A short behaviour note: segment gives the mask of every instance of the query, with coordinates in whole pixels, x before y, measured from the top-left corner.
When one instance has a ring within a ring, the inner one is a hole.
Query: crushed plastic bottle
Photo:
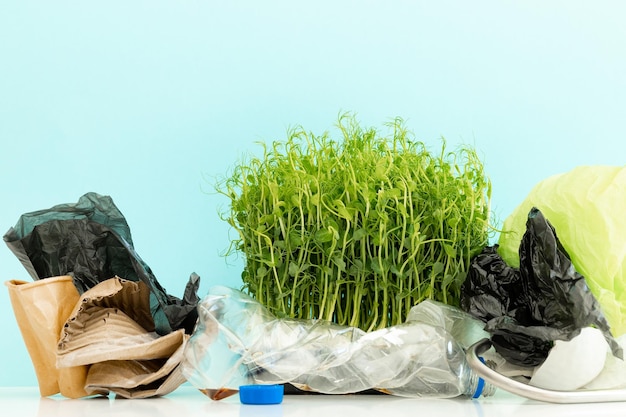
[[[464,395],[474,398],[493,394],[494,388],[475,375],[466,361],[464,349],[445,327],[454,324],[456,320],[443,320],[441,325],[411,320],[399,325],[367,333],[357,328],[338,325],[318,320],[277,319],[254,299],[239,291],[226,287],[218,286],[210,289],[209,294],[198,304],[199,322],[187,345],[182,366],[183,374],[192,385],[206,393],[222,393],[212,399],[226,398],[223,393],[235,394],[241,385],[288,383],[303,390],[327,394],[355,393],[372,389],[398,396],[411,397],[450,398]],[[435,303],[428,311],[428,316],[432,318],[438,307]],[[441,307],[440,312],[445,315],[446,310]]]
[[[495,389],[486,383],[474,373],[466,361],[464,349],[444,328],[418,322],[408,322],[399,325],[367,334],[357,341],[353,355],[350,359],[351,371],[365,371],[373,388],[389,394],[405,397],[451,398],[463,395],[473,398],[492,395]]]
[[[465,349],[477,341],[489,336],[483,329],[483,324],[464,311],[455,307],[431,300],[425,300],[412,308],[407,318],[406,326],[411,326],[415,333],[421,333],[432,342],[428,349],[433,351],[432,356],[437,359],[429,364],[415,362],[416,375],[403,386],[386,391],[394,395],[414,397],[454,397],[462,395],[473,398],[493,396],[496,388],[485,381],[473,372],[466,360]],[[424,354],[423,350],[416,358],[421,358]]]

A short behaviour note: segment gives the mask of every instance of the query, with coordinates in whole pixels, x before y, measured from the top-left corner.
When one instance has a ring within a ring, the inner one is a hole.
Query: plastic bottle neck
[[[469,368],[469,379],[466,390],[465,395],[472,398],[487,397],[494,395],[496,388],[495,386],[487,382],[476,374]],[[481,357],[478,358],[489,367],[493,367],[493,363],[489,361],[487,362]]]
[[[477,375],[473,372],[471,372],[465,395],[471,398],[488,397],[494,395],[496,387],[486,381]]]

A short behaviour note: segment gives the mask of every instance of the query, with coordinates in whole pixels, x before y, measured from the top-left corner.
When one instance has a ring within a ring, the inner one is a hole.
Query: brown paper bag
[[[63,327],[79,299],[79,294],[70,276],[58,276],[31,282],[17,280],[11,280],[4,283],[8,288],[11,302],[18,325],[35,370],[41,396],[47,396],[59,393],[70,398],[78,398],[88,395],[84,388],[88,367],[82,366],[63,368],[57,368],[56,363],[57,344]]]

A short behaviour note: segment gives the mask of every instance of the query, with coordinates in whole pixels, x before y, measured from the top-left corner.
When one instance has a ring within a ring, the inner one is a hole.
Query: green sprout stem
[[[489,207],[491,184],[475,151],[467,146],[448,152],[444,139],[439,153],[430,153],[424,143],[414,140],[399,117],[386,125],[391,133],[384,135],[372,128],[362,128],[351,114],[342,114],[337,125],[342,139],[333,141],[328,132],[318,136],[301,128],[290,129],[287,140],[262,145],[263,155],[240,161],[229,175],[216,189],[230,200],[229,210],[222,216],[237,233],[227,253],[242,252],[246,260],[242,277],[244,289],[279,317],[326,320],[371,331],[403,322],[414,305],[427,298],[458,306],[461,287],[472,257],[486,245],[491,231]]]

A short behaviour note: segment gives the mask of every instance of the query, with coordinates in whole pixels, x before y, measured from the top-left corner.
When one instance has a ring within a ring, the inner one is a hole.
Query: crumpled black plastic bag
[[[485,247],[482,253],[473,258],[467,278],[462,287],[461,305],[463,309],[486,323],[485,330],[491,334],[491,340],[497,352],[511,363],[526,366],[537,366],[545,360],[555,340],[569,340],[579,334],[582,328],[592,326],[602,331],[615,356],[622,358],[622,350],[611,334],[609,326],[599,304],[589,289],[583,276],[577,272],[568,254],[562,246],[553,227],[536,207],[529,212],[525,233],[519,246],[520,269],[509,267],[497,253],[498,245]]]
[[[190,276],[182,299],[169,295],[159,283],[150,268],[134,250],[130,229],[124,217],[110,197],[91,192],[84,195],[74,204],[61,204],[48,209],[23,214],[14,227],[10,228],[3,238],[10,249],[18,258],[33,279],[37,280],[60,275],[72,275],[75,286],[81,294],[100,282],[116,276],[133,281],[143,281],[151,290],[150,305],[157,332],[162,335],[183,327],[187,333],[192,333],[197,317],[199,276],[194,273]]]

